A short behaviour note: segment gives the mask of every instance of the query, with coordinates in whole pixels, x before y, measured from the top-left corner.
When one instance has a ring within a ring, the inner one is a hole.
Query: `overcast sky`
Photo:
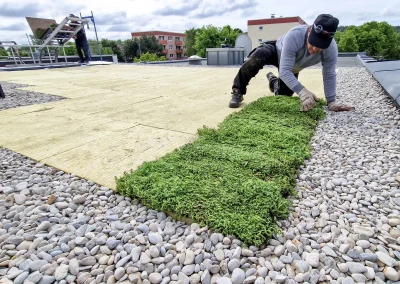
[[[277,17],[281,16],[286,17],[299,16],[309,24],[321,13],[329,13],[339,18],[341,25],[360,25],[368,21],[385,21],[393,25],[400,25],[400,0],[387,0],[383,1],[369,0],[340,0],[332,1],[316,0],[312,1],[306,0],[278,0],[273,1],[267,0],[170,0],[166,1],[156,0],[119,0],[109,1],[87,0],[81,1],[39,0],[28,0],[20,1],[0,0],[0,41],[16,41],[20,44],[27,43],[26,34],[33,34],[25,20],[25,16],[53,19],[59,22],[71,13],[77,15],[81,12],[83,16],[88,16],[93,10],[99,38],[118,39],[125,39],[130,38],[130,32],[157,30],[177,32],[182,32],[193,27],[198,28],[209,24],[219,27],[227,25],[247,31],[247,20],[269,18],[273,12]],[[87,32],[89,38],[96,39],[92,24]]]

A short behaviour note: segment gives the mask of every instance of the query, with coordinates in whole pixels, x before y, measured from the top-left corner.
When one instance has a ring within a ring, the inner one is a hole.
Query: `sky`
[[[127,39],[131,37],[130,33],[135,32],[157,30],[183,33],[188,29],[211,25],[218,27],[229,25],[233,28],[240,28],[243,32],[247,32],[247,21],[250,20],[270,18],[272,14],[285,17],[299,16],[310,25],[318,15],[324,13],[331,14],[339,19],[341,25],[360,25],[369,21],[385,21],[392,25],[400,25],[400,0],[387,0],[383,1],[369,0],[338,0],[334,1],[284,0],[275,1],[265,0],[191,0],[187,1],[179,0],[125,0],[103,1],[94,0],[76,1],[44,0],[28,0],[20,1],[0,0],[0,41],[15,41],[19,44],[24,44],[28,42],[26,34],[32,34],[25,17],[35,17],[53,19],[60,22],[71,13],[76,15],[89,16],[93,12],[99,39],[103,38],[112,39]],[[90,28],[87,32],[88,39],[95,39],[94,27],[90,23]]]

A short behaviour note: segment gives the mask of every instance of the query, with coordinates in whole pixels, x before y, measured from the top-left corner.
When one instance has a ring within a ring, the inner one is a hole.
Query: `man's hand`
[[[312,109],[315,105],[318,99],[313,93],[309,91],[305,88],[304,88],[297,94],[299,95],[301,104],[300,109],[302,111],[308,111]]]
[[[353,107],[340,104],[334,101],[329,103],[328,104],[328,109],[331,111],[339,112],[342,111],[348,111],[355,110],[355,108]]]

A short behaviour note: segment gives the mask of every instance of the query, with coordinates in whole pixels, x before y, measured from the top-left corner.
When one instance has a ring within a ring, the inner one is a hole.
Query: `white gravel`
[[[400,257],[400,114],[379,86],[364,68],[338,68],[338,100],[356,107],[355,111],[344,113],[327,113],[326,119],[320,123],[312,142],[313,152],[312,157],[301,170],[298,180],[299,199],[295,200],[289,219],[280,221],[284,234],[273,239],[263,247],[245,247],[234,237],[214,233],[196,224],[189,225],[174,221],[163,213],[147,208],[137,201],[113,194],[109,189],[38,163],[6,149],[0,149],[0,283],[241,283],[399,283]]]

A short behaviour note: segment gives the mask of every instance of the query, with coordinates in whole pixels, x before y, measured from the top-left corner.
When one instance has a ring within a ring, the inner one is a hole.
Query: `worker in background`
[[[84,27],[82,27],[77,34],[73,36],[80,61],[81,65],[83,63],[89,63],[90,57],[89,53],[90,55],[88,40],[87,40],[85,32]],[[69,17],[70,17],[79,18],[73,14],[70,14]],[[71,21],[71,23],[79,23],[76,21]],[[73,29],[76,26],[72,26]],[[83,49],[83,54],[82,52]]]
[[[325,97],[328,105],[328,109],[332,111],[348,111],[355,108],[336,103],[336,66],[338,54],[337,46],[334,37],[340,20],[328,14],[321,14],[316,19],[313,25],[300,25],[293,28],[288,32],[276,41],[269,41],[254,49],[249,55],[247,60],[243,63],[234,80],[232,88],[232,98],[229,104],[229,108],[238,108],[246,92],[246,88],[252,78],[266,65],[272,65],[278,67],[280,79],[271,72],[267,74],[270,89],[275,95],[292,96],[294,92],[298,94],[300,98],[300,111],[309,111],[316,105],[317,97],[313,93],[305,88],[298,80],[298,75],[300,71],[315,64],[322,63],[322,69]]]

